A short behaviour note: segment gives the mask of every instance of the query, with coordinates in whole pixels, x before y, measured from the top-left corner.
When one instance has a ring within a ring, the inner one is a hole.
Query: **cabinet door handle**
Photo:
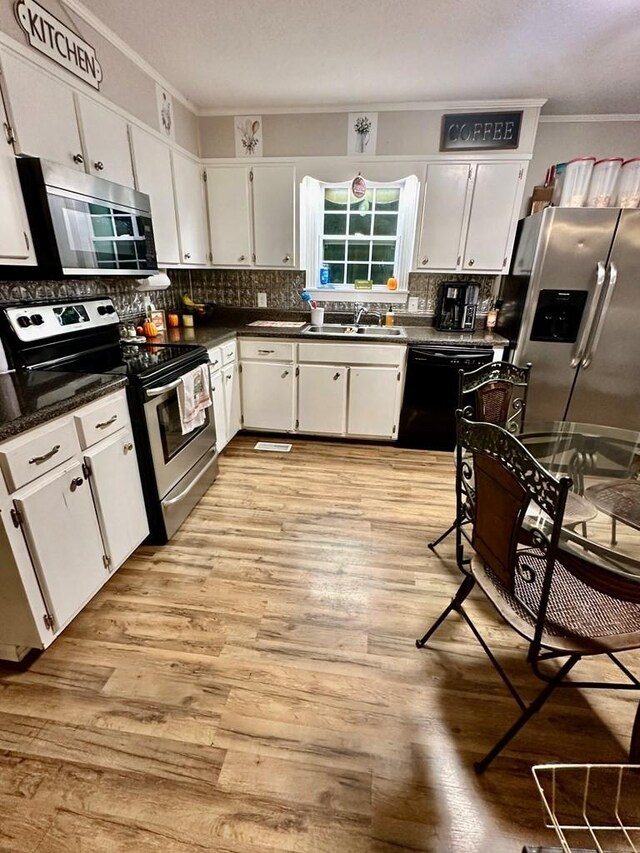
[[[276,351],[272,349],[270,350],[259,349],[258,352],[260,354],[272,354]]]
[[[129,442],[123,446],[123,451],[125,455],[132,451],[133,451],[134,447],[133,443]]]
[[[333,377],[334,382],[335,381],[340,378],[341,374],[338,372],[336,372]]]
[[[289,263],[291,259],[291,256],[288,254],[286,254],[283,259],[283,263]]]
[[[80,155],[79,153],[73,156],[73,162],[77,164],[84,164],[84,158],[81,153]]]
[[[286,370],[281,374],[281,378],[285,378],[289,375],[289,371],[287,370]]]
[[[468,262],[469,267],[474,265],[474,259],[470,259]]]
[[[102,161],[96,161],[94,164],[94,168],[98,171],[102,171],[104,169],[104,165]]]
[[[112,424],[117,420],[118,416],[119,415],[115,414],[110,418],[103,422],[97,423],[95,426],[96,429],[102,429],[106,428]]]
[[[243,254],[239,256],[238,259],[239,262],[243,262],[245,260],[246,256]]]
[[[191,254],[187,252],[187,253],[184,254],[185,261],[191,258]]]
[[[211,362],[211,366],[213,366],[219,363],[219,360],[217,359]]]
[[[28,251],[30,251],[30,243],[29,238],[26,232],[23,232],[24,237],[27,250]]]
[[[70,491],[73,492],[84,483],[84,479],[81,477],[75,477],[71,482],[70,487]]]
[[[232,374],[227,374],[225,377],[226,380],[229,381],[232,379]]]
[[[51,450],[44,454],[40,456],[34,457],[29,460],[29,464],[39,465],[47,461],[60,451],[60,445],[55,445]]]
[[[426,265],[428,263],[428,259],[427,257],[423,257],[422,260],[422,265]]]

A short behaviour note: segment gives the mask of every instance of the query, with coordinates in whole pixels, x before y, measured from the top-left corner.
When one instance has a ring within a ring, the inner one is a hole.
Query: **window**
[[[312,289],[319,287],[321,266],[327,265],[329,273],[329,290],[354,291],[356,280],[372,280],[374,291],[386,290],[387,279],[395,274],[401,290],[406,290],[413,249],[416,221],[419,183],[415,175],[396,182],[386,183],[367,182],[365,197],[358,199],[351,193],[351,182],[335,184],[321,182],[306,176],[301,184],[301,254],[302,266],[307,272],[307,288]]]

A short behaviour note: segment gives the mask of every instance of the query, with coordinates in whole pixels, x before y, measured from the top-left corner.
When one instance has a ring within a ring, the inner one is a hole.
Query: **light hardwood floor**
[[[436,557],[425,545],[451,521],[453,504],[452,455],[348,444],[296,441],[289,455],[253,452],[254,439],[239,436],[223,453],[218,480],[169,546],[139,550],[60,637],[23,672],[0,664],[0,850],[15,853],[152,853],[300,851],[306,853],[388,853],[411,850],[445,853],[519,853],[523,843],[550,843],[529,768],[536,762],[625,761],[637,696],[569,691],[557,694],[482,778],[471,767],[512,721],[517,709],[464,624],[453,615],[426,649],[417,651],[414,640],[447,603],[459,581],[450,536]],[[532,694],[538,687],[511,632],[503,627],[478,593],[469,606],[517,683]]]

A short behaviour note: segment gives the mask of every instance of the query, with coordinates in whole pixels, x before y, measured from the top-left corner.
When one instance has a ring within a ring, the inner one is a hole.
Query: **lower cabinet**
[[[266,362],[243,361],[241,386],[243,427],[279,431],[292,431],[294,427],[294,378],[295,368],[290,364]]]
[[[105,553],[109,568],[121,565],[148,533],[147,520],[135,448],[130,430],[123,429],[84,452],[85,467],[89,474],[89,481],[102,533]]]
[[[297,427],[300,431],[323,434],[342,434],[346,432],[347,416],[347,384],[348,368],[328,365],[309,365],[303,364],[298,367],[298,420]]]
[[[84,478],[82,464],[77,461],[40,478],[14,496],[14,504],[20,514],[22,526],[29,551],[54,629],[64,626],[81,608],[106,580],[103,546],[90,488]]]
[[[222,450],[241,428],[241,412],[239,371],[236,359],[236,342],[234,340],[209,350],[211,385],[214,417],[216,428],[216,441],[218,452]]]
[[[231,440],[239,430],[241,426],[241,404],[240,395],[239,372],[238,366],[235,362],[226,366],[222,373],[224,385],[224,400],[227,442]]]
[[[400,400],[400,373],[396,368],[384,367],[354,366],[349,369],[349,391],[347,421],[348,434],[363,436],[397,438],[397,434]]]
[[[224,383],[222,371],[215,371],[211,370],[211,386],[213,413],[216,430],[216,445],[219,453],[223,449],[229,441],[226,424],[226,415],[224,395]]]

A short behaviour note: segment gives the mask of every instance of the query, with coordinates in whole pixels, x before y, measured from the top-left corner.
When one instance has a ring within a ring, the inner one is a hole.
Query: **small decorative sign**
[[[102,68],[95,54],[95,49],[38,3],[34,0],[19,0],[15,5],[15,11],[18,22],[26,34],[30,45],[97,90],[99,90],[103,75]]]
[[[263,152],[262,137],[262,116],[234,116],[235,143],[235,149],[236,157],[252,156],[257,157],[261,157]]]
[[[523,112],[519,111],[506,112],[452,114],[443,114],[440,147],[440,151],[517,149],[518,145]]]
[[[158,119],[160,131],[168,137],[173,140],[175,139],[175,129],[172,96],[156,83],[156,96],[158,115]]]
[[[363,199],[365,197],[367,188],[365,180],[360,173],[353,179],[351,186],[351,192],[354,197],[359,200]]]

